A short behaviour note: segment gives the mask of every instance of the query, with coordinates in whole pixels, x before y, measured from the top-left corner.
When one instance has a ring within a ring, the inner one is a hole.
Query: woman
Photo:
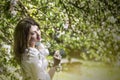
[[[14,33],[14,49],[15,57],[18,63],[20,64],[22,72],[23,78],[23,80],[50,80],[52,79],[56,69],[56,66],[60,63],[61,57],[58,51],[55,52],[54,57],[54,63],[53,67],[49,70],[49,72],[46,71],[48,63],[47,62],[46,57],[49,53],[48,49],[47,49],[40,43],[39,45],[38,42],[40,42],[41,38],[40,28],[37,22],[31,18],[25,18],[19,22],[16,27]]]

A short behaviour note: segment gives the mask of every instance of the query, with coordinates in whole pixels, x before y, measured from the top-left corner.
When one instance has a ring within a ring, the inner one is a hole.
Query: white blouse
[[[42,49],[38,50],[35,48],[31,48],[31,47],[27,49],[26,49],[24,54],[22,55],[22,59],[21,64],[22,70],[23,80],[50,80],[50,77],[47,71],[46,71],[48,64],[48,63],[45,57],[49,54],[49,53],[48,49]]]

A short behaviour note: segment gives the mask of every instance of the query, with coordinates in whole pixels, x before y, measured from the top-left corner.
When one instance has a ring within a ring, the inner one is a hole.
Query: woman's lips
[[[37,40],[39,41],[40,40],[40,36],[37,36]]]

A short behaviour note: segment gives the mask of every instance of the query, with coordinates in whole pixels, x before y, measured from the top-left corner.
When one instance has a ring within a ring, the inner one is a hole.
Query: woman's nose
[[[41,36],[40,33],[37,33],[37,37],[40,37]]]
[[[36,31],[37,35],[41,36],[40,35],[40,32],[38,31]]]
[[[41,35],[39,31],[37,31],[37,39],[40,39],[41,37]]]

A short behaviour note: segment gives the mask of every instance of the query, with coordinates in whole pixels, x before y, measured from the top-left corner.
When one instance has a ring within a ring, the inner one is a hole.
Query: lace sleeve
[[[24,60],[23,58],[22,63],[23,65],[22,66],[24,70],[25,74],[28,74],[26,75],[32,79],[29,80],[47,80],[46,77],[49,75],[46,75],[45,71],[46,72],[43,68],[42,66],[43,64],[41,60],[40,61],[39,51],[36,50],[38,49],[31,49],[27,52],[28,53],[23,56]],[[49,80],[51,79],[47,79]]]
[[[39,52],[43,55],[45,56],[49,55],[49,51],[45,46],[44,44],[40,43],[38,47]]]

